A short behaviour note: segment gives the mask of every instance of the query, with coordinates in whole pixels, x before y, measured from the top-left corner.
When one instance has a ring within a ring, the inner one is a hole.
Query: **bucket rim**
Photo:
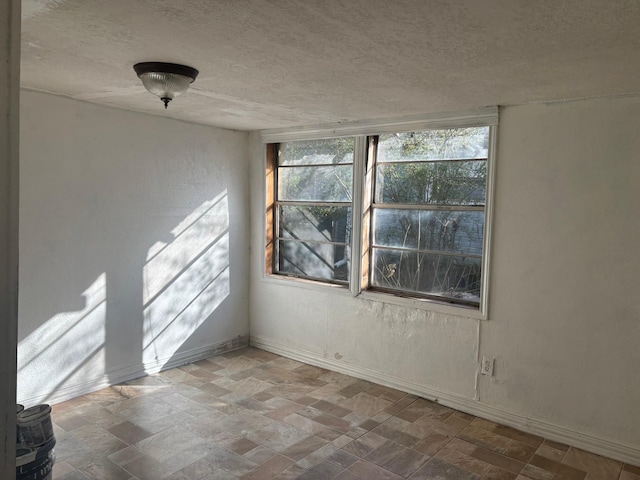
[[[38,420],[47,416],[51,414],[51,406],[46,404],[40,404],[42,405],[37,405],[24,410],[17,414],[17,418],[18,422],[23,422],[25,423],[33,421]]]

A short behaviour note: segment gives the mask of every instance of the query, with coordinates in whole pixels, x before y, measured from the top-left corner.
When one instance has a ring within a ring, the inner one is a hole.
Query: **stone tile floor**
[[[323,479],[350,480],[361,479],[524,480],[640,480],[640,469],[472,416],[403,392],[305,364],[250,347],[109,388],[53,406],[57,442],[54,480],[132,480]]]

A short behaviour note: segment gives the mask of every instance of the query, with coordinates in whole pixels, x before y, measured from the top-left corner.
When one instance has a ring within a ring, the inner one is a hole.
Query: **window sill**
[[[262,281],[266,283],[298,288],[320,292],[330,292],[350,296],[352,295],[347,285],[342,285],[327,283],[299,278],[273,274],[263,274]]]
[[[324,283],[310,280],[271,274],[263,274],[262,281],[266,283],[287,287],[300,288],[307,290],[326,293],[333,293],[345,296],[371,301],[395,305],[407,308],[411,308],[451,315],[481,320],[487,320],[487,315],[476,308],[459,305],[454,305],[429,299],[423,299],[399,296],[388,293],[377,292],[373,291],[363,291],[354,297],[349,289],[346,285],[340,285]]]
[[[362,299],[401,306],[408,308],[413,308],[445,314],[482,320],[486,320],[488,315],[475,308],[462,305],[455,305],[444,302],[439,302],[435,300],[406,297],[386,293],[371,291],[363,291],[356,297]]]

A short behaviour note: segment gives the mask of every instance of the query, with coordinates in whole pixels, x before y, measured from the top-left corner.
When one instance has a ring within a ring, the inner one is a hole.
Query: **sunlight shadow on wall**
[[[143,364],[147,372],[156,371],[169,361],[181,346],[214,311],[230,293],[229,274],[229,215],[228,198],[226,190],[215,199],[204,203],[191,214],[172,231],[175,240],[168,244],[158,242],[149,249],[146,264],[143,270],[143,298],[144,320],[143,343]]]
[[[63,312],[51,318],[18,344],[18,400],[27,404],[41,401],[52,396],[66,385],[78,385],[84,381],[101,377],[105,369],[104,347],[105,343],[106,293],[106,276],[103,272],[88,289],[84,291],[85,305],[81,311]]]

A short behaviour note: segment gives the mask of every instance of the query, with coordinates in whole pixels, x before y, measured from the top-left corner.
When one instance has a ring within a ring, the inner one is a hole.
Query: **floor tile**
[[[388,440],[372,432],[370,432],[357,439],[343,447],[344,450],[358,457],[365,457],[388,441]]]
[[[59,427],[68,432],[70,432],[80,427],[90,424],[90,422],[80,415],[77,414],[72,411],[68,411],[60,414],[56,416],[55,422]]]
[[[53,473],[54,480],[222,480],[253,479],[390,480],[402,478],[440,480],[640,480],[640,469],[461,412],[417,396],[302,363],[250,347],[118,385],[53,406],[57,461]]]
[[[310,436],[309,433],[282,422],[277,422],[273,424],[257,430],[248,432],[246,437],[254,442],[276,451],[281,452]]]
[[[620,476],[619,480],[640,480],[640,474],[633,473],[628,471],[622,471],[620,475]]]
[[[136,477],[141,480],[156,480],[170,475],[176,473],[157,460],[145,455],[134,460],[122,466],[127,471]]]
[[[516,440],[512,440],[510,444],[504,449],[503,453],[504,455],[522,462],[528,462],[533,455],[536,451],[536,447]]]
[[[123,465],[144,456],[142,452],[133,446],[128,447],[108,456],[111,461],[118,465]]]
[[[425,464],[410,477],[411,480],[480,480],[481,476],[477,474],[469,472],[458,467],[441,460],[434,458]]]
[[[393,403],[392,402],[381,398],[372,396],[364,392],[360,392],[350,398],[341,405],[343,407],[352,411],[358,413],[371,417],[382,411]]]
[[[319,400],[311,405],[311,406],[328,414],[341,418],[346,416],[353,412],[349,409],[324,400]]]
[[[562,480],[584,480],[586,477],[586,472],[565,464],[560,463],[538,455],[534,455],[530,461],[530,464],[539,468],[553,473],[558,476]]]
[[[554,474],[551,472],[535,466],[527,464],[523,469],[520,474],[524,478],[532,480],[553,480]]]
[[[340,466],[344,468],[348,467],[359,460],[359,458],[351,454],[344,450],[341,449],[336,451],[327,458],[328,461],[335,463]]]
[[[525,465],[524,463],[510,458],[487,449],[480,447],[472,452],[471,456],[475,458],[513,473],[519,473]]]
[[[283,418],[284,422],[297,428],[305,431],[311,434],[319,434],[329,428],[328,426],[321,424],[310,418],[305,417],[295,413]]]
[[[263,446],[259,445],[258,446],[242,455],[252,461],[258,465],[262,464],[276,455],[276,452]]]
[[[61,477],[76,470],[74,467],[65,462],[56,461],[53,467],[52,480],[57,480]]]
[[[386,422],[372,430],[372,432],[390,440],[392,440],[405,446],[412,446],[420,440],[416,437],[390,427],[389,427]]]
[[[511,439],[508,438],[495,433],[491,430],[483,428],[473,423],[465,428],[459,435],[459,437],[465,440],[487,449],[501,453],[503,453],[511,443]]]
[[[447,446],[435,455],[436,458],[450,464],[455,465],[469,472],[475,473],[481,476],[488,472],[492,464],[472,456],[475,449],[468,454],[456,449]]]
[[[235,453],[242,455],[252,450],[259,445],[244,437],[235,441],[231,444],[226,447]]]
[[[347,470],[342,471],[338,476],[334,477],[334,480],[358,480],[363,478]]]
[[[154,434],[128,421],[106,428],[109,432],[118,438],[129,444],[134,444],[153,435]]]
[[[276,455],[241,478],[248,480],[270,480],[281,473],[295,463],[292,460],[281,455]]]
[[[566,450],[561,450],[549,445],[545,442],[540,445],[535,453],[538,455],[548,458],[557,462],[560,462],[566,453]]]
[[[166,466],[168,470],[175,471],[180,470],[210,455],[219,449],[220,447],[213,443],[201,443],[193,447],[179,452],[164,459],[161,463]]]
[[[626,464],[623,467],[623,473],[629,473],[634,474],[640,476],[640,466],[634,466]]]
[[[73,471],[60,477],[59,478],[58,480],[90,480],[90,477],[87,477],[83,472],[79,471]]]
[[[451,439],[451,437],[439,434],[440,433],[432,433],[412,446],[413,449],[425,455],[430,456],[434,456],[448,444]]]
[[[330,456],[338,450],[333,444],[328,443],[303,458],[296,463],[301,466],[307,469],[311,468],[320,463],[324,461]]]
[[[298,477],[297,476],[298,480],[324,480],[333,478],[343,470],[343,468],[333,463],[325,461],[310,469]]]
[[[128,480],[131,478],[131,474],[106,458],[104,458],[99,461],[90,464],[82,468],[81,471],[90,478],[94,480]]]
[[[298,403],[292,402],[286,405],[271,411],[265,415],[275,420],[282,420],[286,417],[304,408],[304,406]]]
[[[286,456],[297,461],[311,454],[328,443],[327,441],[315,436],[310,436],[305,439],[293,445],[282,452]]]
[[[401,452],[385,463],[382,466],[386,469],[403,477],[407,477],[412,474],[427,462],[429,458],[415,451],[405,447]]]
[[[364,380],[358,380],[356,379],[350,383],[345,387],[341,390],[341,394],[347,397],[352,397],[360,393],[367,391],[370,387],[376,386],[372,383]]]
[[[389,471],[371,463],[360,460],[352,465],[346,470],[364,479],[389,480],[397,480],[403,478]]]
[[[562,463],[587,472],[586,480],[617,480],[622,468],[622,463],[594,454],[575,448],[571,447],[563,459]]]
[[[291,480],[296,479],[306,471],[305,469],[297,465],[293,465],[274,478],[274,480]]]
[[[218,449],[210,455],[197,462],[203,469],[210,469],[214,471],[220,469],[237,476],[242,476],[247,474],[253,470],[257,465],[252,461],[229,450],[223,449]]]
[[[521,477],[516,474],[502,469],[498,467],[492,466],[481,478],[481,480],[516,480]]]
[[[137,442],[136,447],[145,454],[159,461],[162,461],[172,456],[194,448],[200,444],[204,443],[204,440],[181,426],[176,426]]]
[[[505,437],[512,439],[531,446],[536,448],[540,446],[544,439],[541,437],[523,432],[514,429],[506,426],[498,425],[494,430],[494,432]]]
[[[381,466],[392,460],[403,451],[405,447],[395,442],[389,440],[379,447],[367,455],[364,459],[365,460],[374,464]]]

